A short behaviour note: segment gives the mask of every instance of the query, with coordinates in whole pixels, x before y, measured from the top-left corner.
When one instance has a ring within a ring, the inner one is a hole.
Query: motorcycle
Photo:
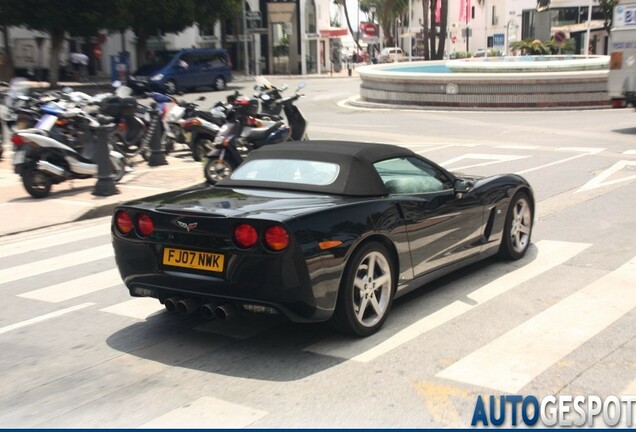
[[[307,122],[295,103],[302,95],[297,92],[305,86],[302,82],[298,88],[295,95],[277,101],[283,108],[288,124],[275,118],[269,119],[258,115],[258,100],[254,98],[237,97],[233,104],[231,120],[222,126],[213,142],[214,147],[208,154],[208,159],[204,168],[204,174],[208,183],[213,184],[229,176],[238,167],[251,151],[266,145],[274,144],[290,140],[296,141],[309,139],[306,133]]]
[[[84,136],[91,137],[92,141],[86,145],[82,146],[81,152],[77,149],[65,144],[54,137],[52,130],[59,117],[51,114],[44,114],[38,122],[35,128],[22,130],[15,133],[12,138],[15,150],[13,159],[14,171],[22,177],[23,184],[27,192],[34,198],[44,198],[49,194],[53,184],[57,184],[67,180],[96,177],[98,173],[98,165],[92,160],[95,148],[95,143],[90,128],[101,125],[98,119],[78,109],[71,114],[77,117],[77,122],[82,124],[81,128]],[[114,176],[114,181],[119,181],[125,173],[125,164],[123,155],[116,151],[111,150],[109,158]]]
[[[227,113],[229,108],[224,103],[218,103],[210,111],[196,110],[191,118],[184,119],[181,123],[181,127],[184,132],[184,138],[190,149],[194,160],[198,162],[202,160],[208,152],[212,149],[214,140],[221,127],[227,122]]]
[[[186,144],[190,147],[190,135],[186,136],[186,132],[183,127],[184,123],[188,120],[195,117],[198,111],[198,104],[194,102],[178,101],[172,97],[172,103],[164,105],[164,113],[163,120],[165,133],[163,139],[165,148],[167,152],[172,151],[175,144]],[[196,100],[198,102],[205,100],[205,96],[201,96]]]
[[[124,156],[127,160],[131,160],[140,153],[145,161],[149,157],[144,138],[150,121],[149,117],[145,118],[146,111],[145,107],[140,107],[137,103],[136,99],[131,96],[133,91],[129,87],[119,85],[114,94],[103,98],[100,103],[100,111],[104,114],[116,118],[117,130],[111,134],[109,141],[110,145]]]

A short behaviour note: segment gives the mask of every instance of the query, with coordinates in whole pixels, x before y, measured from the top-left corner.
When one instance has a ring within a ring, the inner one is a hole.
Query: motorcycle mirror
[[[305,83],[304,82],[300,82],[298,85],[298,89],[301,89],[305,87]]]
[[[259,97],[264,101],[269,101],[271,99],[269,95],[267,94],[263,94]]]
[[[63,87],[62,90],[63,93],[68,93],[66,94],[73,92],[73,89],[71,87],[65,86],[67,87]]]
[[[288,87],[288,86],[289,85],[285,84],[279,89],[282,91],[286,90]]]
[[[202,101],[206,100],[206,97],[205,96],[201,96],[196,100],[198,101]]]
[[[121,87],[122,84],[121,81],[117,80],[114,80],[112,83],[112,87],[117,88]]]

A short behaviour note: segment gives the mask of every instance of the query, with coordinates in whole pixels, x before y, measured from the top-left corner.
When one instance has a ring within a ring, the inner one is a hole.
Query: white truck
[[[42,79],[47,74],[50,67],[50,56],[51,46],[49,38],[43,38],[39,41],[35,38],[17,38],[13,40],[13,54],[14,68],[22,74],[38,77],[39,70],[43,73]],[[68,43],[64,43],[60,56],[59,64],[60,70],[64,70],[69,56]]]
[[[608,80],[608,91],[613,107],[622,107],[628,104],[636,105],[636,0],[620,0],[614,9],[612,27],[610,37],[610,68]]]

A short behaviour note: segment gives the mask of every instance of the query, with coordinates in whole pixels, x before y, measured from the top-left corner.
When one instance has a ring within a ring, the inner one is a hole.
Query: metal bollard
[[[153,106],[153,110],[150,112],[151,118],[151,122],[145,137],[144,140],[149,140],[148,145],[151,152],[148,162],[148,166],[159,166],[168,164],[168,163],[165,157],[165,150],[163,147],[162,139],[163,135],[163,124],[161,120],[161,112]]]
[[[92,157],[93,162],[97,164],[98,168],[98,180],[93,190],[92,194],[98,196],[109,196],[120,193],[115,185],[113,172],[110,160],[110,149],[108,143],[108,138],[115,125],[113,123],[91,126],[92,138],[91,143],[86,145],[93,146]]]

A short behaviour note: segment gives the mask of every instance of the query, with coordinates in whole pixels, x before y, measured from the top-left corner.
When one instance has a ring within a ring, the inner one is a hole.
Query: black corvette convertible
[[[534,212],[533,189],[521,176],[509,174],[482,178],[458,176],[407,149],[391,145],[327,141],[282,143],[252,152],[248,159],[228,178],[213,186],[204,185],[129,202],[115,209],[112,231],[117,266],[132,296],[156,297],[168,310],[186,313],[199,311],[208,318],[226,318],[238,310],[256,313],[282,314],[296,322],[330,321],[338,330],[364,337],[377,331],[387,318],[393,299],[430,280],[497,253],[504,259],[520,259],[529,248]]]

